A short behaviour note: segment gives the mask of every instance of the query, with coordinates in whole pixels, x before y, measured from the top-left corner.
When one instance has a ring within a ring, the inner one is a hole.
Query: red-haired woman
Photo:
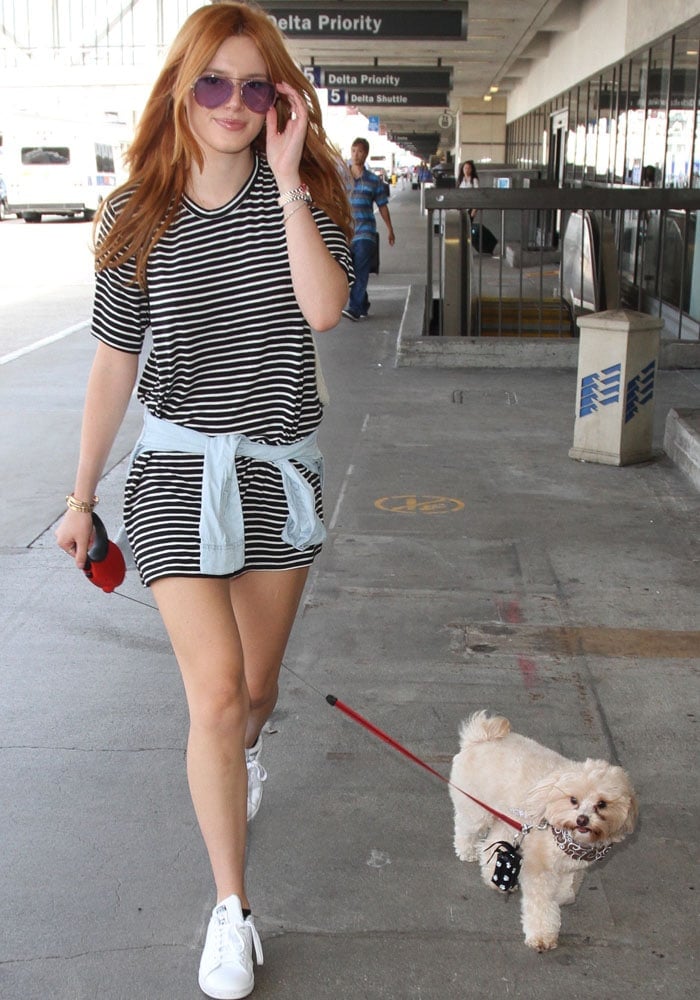
[[[254,989],[252,949],[262,958],[244,882],[246,823],[258,809],[265,772],[260,760],[260,733],[276,702],[281,661],[310,566],[322,543],[322,461],[315,438],[321,415],[312,332],[334,328],[349,294],[351,221],[341,161],[326,138],[315,92],[290,56],[280,33],[265,13],[249,4],[223,2],[198,9],[182,26],[147,103],[128,156],[129,180],[104,205],[98,221],[93,332],[98,342],[87,390],[78,468],[67,511],[56,532],[59,545],[83,567],[90,541],[96,488],[137,378],[138,359],[148,327],[153,341],[137,387],[144,410],[144,429],[135,449],[125,488],[124,524],[139,573],[158,604],[182,674],[190,716],[187,768],[192,799],[213,872],[217,895],[199,970],[199,986],[212,998],[240,998]]]

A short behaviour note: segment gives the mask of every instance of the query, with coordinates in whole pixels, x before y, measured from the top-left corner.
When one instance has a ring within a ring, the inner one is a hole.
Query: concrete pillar
[[[628,310],[612,310],[580,317],[577,321],[580,332],[574,441],[568,455],[574,459],[613,465],[624,465],[651,459],[655,378],[658,366],[659,332],[664,325],[661,319]]]

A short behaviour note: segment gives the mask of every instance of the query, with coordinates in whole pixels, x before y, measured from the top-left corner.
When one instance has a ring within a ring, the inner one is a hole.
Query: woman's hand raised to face
[[[267,129],[266,148],[267,158],[282,193],[299,184],[299,168],[308,126],[308,112],[306,102],[302,96],[286,83],[277,83],[277,92],[284,98],[290,109],[291,114],[282,131],[277,132],[277,113],[275,105],[267,112],[266,121]]]

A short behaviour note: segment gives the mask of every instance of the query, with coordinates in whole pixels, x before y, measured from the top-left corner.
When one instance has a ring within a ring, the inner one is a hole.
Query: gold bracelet
[[[99,497],[95,495],[90,502],[76,499],[72,493],[65,497],[65,500],[68,508],[73,511],[83,513],[92,513],[99,502]]]
[[[309,203],[305,201],[302,201],[295,206],[287,214],[283,214],[283,218],[285,223],[297,212],[306,205]]]

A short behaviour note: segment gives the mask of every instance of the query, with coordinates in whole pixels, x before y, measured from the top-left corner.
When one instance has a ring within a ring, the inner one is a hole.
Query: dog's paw
[[[480,851],[475,843],[471,840],[461,837],[455,837],[454,843],[455,853],[459,860],[469,862],[474,862],[479,860]]]
[[[479,852],[473,848],[463,850],[455,849],[455,853],[459,860],[467,862],[475,862],[479,860]]]
[[[525,939],[525,944],[529,947],[539,952],[547,951],[555,949],[559,943],[557,939],[546,938],[541,935],[537,936],[527,937]]]

